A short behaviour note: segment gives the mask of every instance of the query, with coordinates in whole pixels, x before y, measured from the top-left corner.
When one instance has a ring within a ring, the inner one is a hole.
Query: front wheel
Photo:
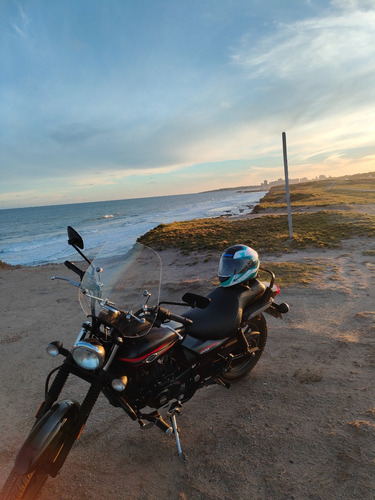
[[[42,465],[39,465],[35,470],[28,474],[20,475],[14,468],[9,475],[1,491],[0,496],[1,500],[32,500],[36,498],[44,485],[48,477],[48,473],[43,470]]]
[[[0,500],[32,500],[36,498],[44,485],[49,475],[55,477],[62,466],[73,443],[75,434],[74,428],[78,416],[79,404],[69,400],[64,400],[55,405],[35,424],[16,457],[15,464],[0,493]]]
[[[0,500],[34,500],[38,495],[50,475],[55,476],[57,471],[55,469],[58,459],[61,461],[59,468],[61,467],[66,457],[61,460],[60,453],[69,440],[66,432],[63,428],[50,442],[43,451],[43,456],[38,460],[31,471],[21,475],[16,466],[11,471],[1,491],[0,496]],[[20,454],[28,455],[27,449],[21,449]],[[23,458],[19,454],[19,458]]]
[[[243,377],[253,369],[264,351],[267,339],[267,324],[263,315],[260,315],[250,320],[244,325],[243,330],[250,348],[253,349],[253,353],[243,353],[243,347],[237,343],[232,353],[235,357],[230,366],[230,369],[220,377],[226,382],[233,382]]]

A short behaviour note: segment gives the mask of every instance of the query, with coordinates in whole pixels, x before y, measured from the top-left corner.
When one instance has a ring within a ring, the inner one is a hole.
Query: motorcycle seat
[[[218,287],[211,292],[206,296],[212,300],[208,307],[204,309],[191,308],[182,315],[192,320],[194,324],[187,326],[187,332],[190,336],[201,339],[221,339],[229,337],[235,333],[241,324],[243,310],[250,306],[256,299],[262,296],[265,290],[264,284],[257,280],[252,280],[248,286],[240,285],[229,287]]]

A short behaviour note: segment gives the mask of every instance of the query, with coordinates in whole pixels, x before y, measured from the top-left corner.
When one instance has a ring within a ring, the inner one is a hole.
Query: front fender
[[[32,471],[40,459],[42,459],[49,446],[57,436],[59,436],[60,431],[64,431],[64,434],[68,433],[77,421],[80,406],[77,402],[70,400],[63,400],[58,403],[55,403],[49,411],[36,423],[20,450],[15,461],[15,468],[18,474],[26,474]]]

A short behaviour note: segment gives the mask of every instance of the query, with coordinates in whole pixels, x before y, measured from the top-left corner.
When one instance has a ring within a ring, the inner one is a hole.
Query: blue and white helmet
[[[230,247],[225,250],[221,257],[219,265],[218,274],[219,280],[222,287],[228,287],[245,282],[256,277],[258,273],[260,263],[258,253],[253,249],[245,245],[239,244]]]

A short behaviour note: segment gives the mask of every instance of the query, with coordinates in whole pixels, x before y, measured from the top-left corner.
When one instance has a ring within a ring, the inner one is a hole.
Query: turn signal
[[[54,357],[58,356],[62,347],[63,343],[59,341],[55,341],[48,344],[48,346],[46,348],[47,353],[51,356]]]
[[[111,383],[113,389],[118,392],[123,392],[121,391],[125,390],[127,383],[127,377],[126,375],[120,378],[113,379]]]

